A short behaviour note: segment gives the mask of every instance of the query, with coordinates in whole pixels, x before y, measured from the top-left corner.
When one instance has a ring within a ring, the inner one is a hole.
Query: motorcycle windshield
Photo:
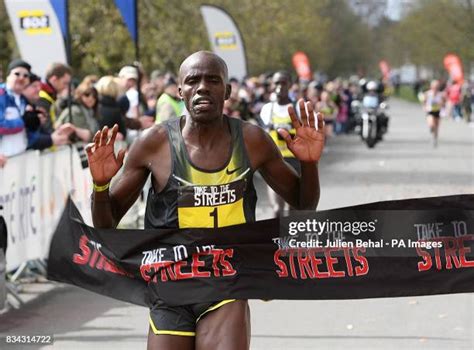
[[[368,95],[364,96],[362,103],[365,108],[377,108],[379,104],[378,97],[376,96],[375,96]]]

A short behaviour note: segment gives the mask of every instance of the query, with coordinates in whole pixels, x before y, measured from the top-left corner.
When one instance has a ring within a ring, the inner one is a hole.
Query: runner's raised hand
[[[94,135],[93,142],[87,145],[86,149],[89,165],[93,180],[96,185],[101,186],[109,183],[114,176],[115,176],[123,164],[125,154],[125,150],[121,149],[116,156],[114,152],[114,145],[118,130],[118,126],[116,123],[112,129],[112,133],[110,138],[108,137],[109,131],[107,126],[100,130]]]
[[[298,118],[292,104],[287,108],[294,128],[296,130],[296,134],[293,139],[286,129],[277,129],[278,133],[284,138],[290,151],[294,154],[297,159],[303,162],[314,162],[319,161],[324,147],[324,142],[325,136],[323,116],[320,112],[315,114],[311,102],[306,102],[306,104],[302,98],[298,102],[300,111],[301,121]],[[317,130],[315,127],[315,119],[317,119]]]

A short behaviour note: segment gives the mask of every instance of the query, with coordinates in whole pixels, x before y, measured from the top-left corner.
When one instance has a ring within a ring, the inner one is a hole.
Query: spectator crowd
[[[88,75],[81,80],[76,80],[70,67],[61,63],[52,63],[43,78],[33,73],[31,64],[20,59],[9,62],[5,82],[0,82],[0,168],[7,162],[8,158],[29,150],[43,150],[77,142],[90,142],[97,131],[104,126],[111,128],[116,123],[119,127],[118,139],[130,145],[137,138],[141,131],[161,122],[186,114],[185,106],[179,96],[177,77],[171,72],[152,71],[148,76],[140,66],[126,65],[115,75],[102,76]],[[355,127],[354,115],[351,110],[351,102],[356,99],[361,100],[366,90],[366,81],[355,76],[345,80],[338,78],[331,81],[320,79],[312,81],[296,81],[286,72],[278,72],[289,77],[285,90],[290,104],[301,98],[312,102],[316,110],[324,113],[327,137],[353,131]],[[251,122],[270,130],[271,118],[261,114],[264,105],[276,101],[280,88],[273,72],[254,77],[248,77],[240,81],[231,77],[232,92],[224,107],[224,114]],[[467,83],[463,85],[446,83],[441,90],[446,98],[446,116],[459,120],[463,118],[472,124],[472,110],[474,85]],[[380,83],[380,95],[384,94],[384,85]]]

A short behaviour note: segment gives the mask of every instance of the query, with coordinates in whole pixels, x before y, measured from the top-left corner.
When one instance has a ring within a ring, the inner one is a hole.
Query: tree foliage
[[[465,65],[465,70],[468,71],[470,64],[474,63],[474,12],[472,0],[419,0],[406,17],[392,28],[388,34],[388,39],[395,43],[390,47],[386,48],[386,55],[392,57],[396,64],[410,63],[429,67],[436,71],[443,71],[443,59],[446,54],[453,53],[458,54]]]
[[[210,48],[205,27],[199,9],[200,5],[204,3],[217,5],[229,12],[239,26],[245,43],[250,74],[254,75],[279,69],[292,70],[291,57],[295,51],[304,51],[309,57],[313,70],[327,72],[329,76],[348,75],[357,72],[377,73],[379,59],[387,59],[393,67],[407,62],[441,69],[442,59],[447,52],[458,53],[465,62],[474,62],[474,16],[472,0],[412,0],[413,8],[399,23],[383,19],[375,26],[354,13],[348,0],[193,0],[181,1],[149,0],[139,0],[139,24],[140,60],[147,71],[154,69],[177,71],[179,63],[192,52]],[[135,61],[135,50],[134,45],[113,0],[79,0],[70,2],[70,26],[72,50],[72,65],[77,75],[116,73],[122,65]],[[0,0],[0,66],[5,67],[10,59],[19,56],[16,47],[3,2]]]
[[[19,57],[19,54],[15,44],[15,40],[11,29],[9,21],[3,1],[0,1],[0,72],[3,74],[0,74],[0,79],[5,78],[4,75],[5,72],[1,69],[5,69],[11,59]]]

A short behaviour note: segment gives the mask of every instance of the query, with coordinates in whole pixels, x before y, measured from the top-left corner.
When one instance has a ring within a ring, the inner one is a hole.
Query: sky
[[[410,8],[412,4],[413,0],[348,0],[349,4],[354,10],[357,14],[365,18],[366,21],[370,24],[376,24],[383,15],[394,21],[400,20],[403,15],[406,14],[406,10]]]
[[[388,0],[387,3],[387,7],[385,13],[386,16],[392,20],[396,21],[401,19],[400,18],[401,14],[402,1],[400,0]]]

